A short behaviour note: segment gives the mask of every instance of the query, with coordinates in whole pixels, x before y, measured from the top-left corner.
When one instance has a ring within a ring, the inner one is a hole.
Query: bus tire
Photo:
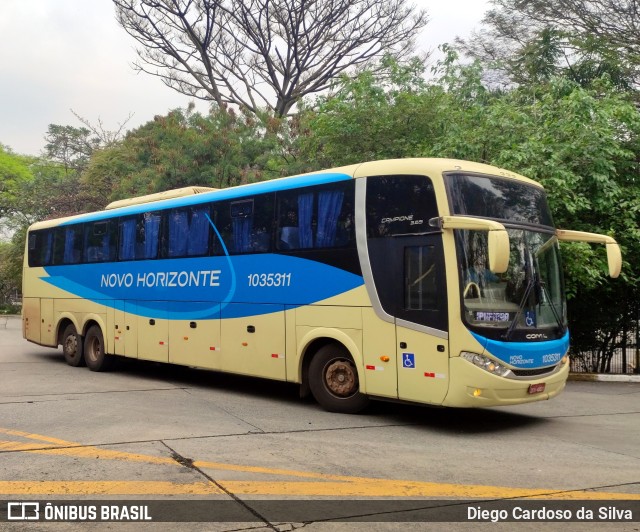
[[[61,341],[64,357],[67,364],[73,367],[85,366],[85,361],[83,351],[83,340],[78,334],[74,325],[70,323],[65,327]]]
[[[113,357],[105,352],[105,345],[102,332],[99,326],[93,324],[89,329],[85,337],[84,346],[84,352],[86,365],[90,370],[98,372],[107,371],[112,367],[113,361]]]
[[[369,403],[369,398],[359,392],[359,384],[357,368],[347,350],[343,346],[336,343],[331,343],[320,348],[311,361],[309,368],[309,384],[312,393],[317,402],[327,411],[353,414],[362,411]]]

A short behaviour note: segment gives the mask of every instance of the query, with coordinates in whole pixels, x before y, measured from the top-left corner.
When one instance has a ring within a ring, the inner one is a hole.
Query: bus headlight
[[[461,357],[475,365],[497,376],[505,376],[510,370],[506,367],[493,360],[486,356],[470,352],[462,352]]]

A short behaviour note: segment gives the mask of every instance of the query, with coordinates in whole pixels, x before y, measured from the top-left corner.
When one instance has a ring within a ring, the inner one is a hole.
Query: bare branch
[[[305,96],[326,89],[340,73],[371,64],[388,54],[402,61],[413,51],[413,37],[428,23],[425,11],[417,11],[404,0],[114,0],[118,23],[142,46],[137,50],[139,60],[135,66],[138,70],[158,77],[168,86],[186,95],[215,102],[223,110],[229,103],[255,113],[264,105],[278,116],[285,116]]]

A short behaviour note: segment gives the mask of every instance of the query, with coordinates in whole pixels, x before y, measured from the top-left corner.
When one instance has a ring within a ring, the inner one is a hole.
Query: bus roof
[[[187,187],[149,195],[112,202],[104,210],[34,223],[29,230],[46,228],[73,223],[89,222],[171,208],[176,208],[216,201],[246,197],[251,195],[335,182],[375,175],[412,174],[434,176],[449,172],[480,173],[522,181],[535,186],[542,187],[539,183],[516,173],[485,164],[453,159],[435,158],[406,158],[374,161],[287,177],[221,189],[205,187]]]

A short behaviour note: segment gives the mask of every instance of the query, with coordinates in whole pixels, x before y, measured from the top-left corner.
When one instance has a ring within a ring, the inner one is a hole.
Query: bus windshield
[[[501,221],[507,228],[510,240],[510,257],[508,270],[502,274],[494,274],[488,268],[488,233],[480,231],[456,231],[456,244],[461,277],[461,291],[464,321],[472,330],[484,336],[507,341],[546,340],[563,336],[566,330],[566,312],[558,244],[552,228],[552,220],[543,190],[533,186],[501,178],[457,175],[450,177],[448,186],[453,214],[477,216]]]

